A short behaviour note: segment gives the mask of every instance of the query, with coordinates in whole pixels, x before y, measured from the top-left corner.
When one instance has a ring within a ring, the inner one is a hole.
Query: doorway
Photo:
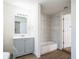
[[[66,52],[71,53],[71,14],[65,14],[63,17],[63,50]]]

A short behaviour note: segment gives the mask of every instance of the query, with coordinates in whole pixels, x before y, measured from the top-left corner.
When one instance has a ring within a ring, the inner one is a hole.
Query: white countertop
[[[35,38],[33,37],[13,37],[13,39],[24,38]]]
[[[21,35],[19,36],[14,36],[13,39],[24,38],[34,38],[34,36],[25,35]]]

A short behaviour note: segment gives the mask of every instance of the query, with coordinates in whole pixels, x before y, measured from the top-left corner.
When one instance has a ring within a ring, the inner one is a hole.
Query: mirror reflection
[[[26,34],[27,29],[26,26],[27,28],[26,24],[27,26],[26,21],[27,20],[26,17],[20,16],[15,16],[15,34]]]

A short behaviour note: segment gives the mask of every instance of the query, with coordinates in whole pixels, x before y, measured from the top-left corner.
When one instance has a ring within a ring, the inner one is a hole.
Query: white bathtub
[[[52,51],[57,50],[57,44],[55,42],[49,41],[47,42],[42,42],[41,45],[41,52],[40,50],[41,55],[44,54],[48,53]]]

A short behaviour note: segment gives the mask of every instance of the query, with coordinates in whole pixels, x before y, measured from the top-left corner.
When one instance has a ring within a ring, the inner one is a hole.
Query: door
[[[15,52],[13,53],[17,56],[16,57],[24,55],[24,39],[16,39],[12,40],[15,42],[13,42],[14,46],[15,50],[14,49]]]
[[[24,48],[25,46],[24,50],[25,54],[33,53],[34,51],[34,39],[32,38],[26,38],[24,42]]]
[[[66,14],[65,16],[64,14],[63,26],[64,24],[63,29],[64,29],[63,34],[63,44],[64,42],[63,46],[64,44],[63,48],[71,47],[71,15],[70,14]]]

